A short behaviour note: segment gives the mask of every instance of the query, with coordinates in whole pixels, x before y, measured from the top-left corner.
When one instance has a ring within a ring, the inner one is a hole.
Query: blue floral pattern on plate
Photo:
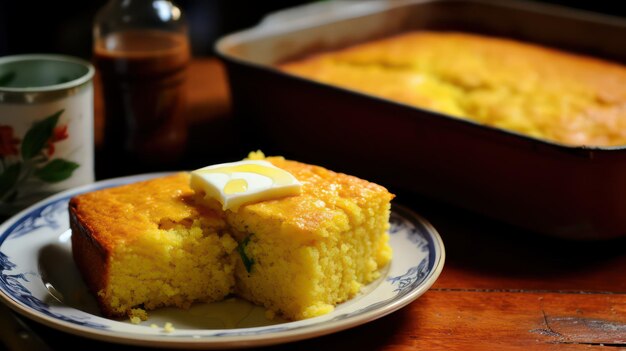
[[[27,276],[23,273],[15,274],[7,274],[4,272],[12,270],[15,266],[4,253],[0,252],[0,268],[3,272],[0,275],[0,283],[5,290],[15,299],[25,306],[43,314],[56,319],[91,328],[102,329],[108,328],[107,325],[89,321],[88,318],[78,318],[73,316],[56,313],[51,310],[49,305],[45,303],[35,296],[24,286],[22,282],[28,282]]]
[[[18,238],[23,235],[30,233],[41,228],[48,228],[52,230],[60,230],[60,225],[56,219],[59,214],[64,213],[67,209],[67,204],[68,200],[64,198],[55,201],[45,206],[36,209],[24,216],[11,227],[6,233],[7,237],[13,239]]]
[[[107,319],[79,307],[47,302],[53,300],[41,277],[37,260],[37,252],[46,245],[59,242],[59,238],[68,228],[67,204],[71,197],[80,193],[107,187],[120,185],[162,175],[158,174],[147,174],[109,180],[59,194],[37,204],[15,216],[0,226],[0,298],[23,315],[53,327],[88,337],[102,338],[123,343],[130,341],[148,346],[169,344],[176,346],[199,344],[207,348],[248,345],[258,346],[297,340],[342,330],[388,314],[414,300],[426,291],[435,281],[442,269],[445,255],[442,242],[435,230],[424,220],[406,208],[393,206],[390,221],[390,243],[394,252],[394,259],[381,278],[364,288],[362,294],[347,302],[339,305],[334,312],[312,319],[264,326],[228,329],[191,329],[179,328],[169,333],[144,325],[133,325],[127,322]]]

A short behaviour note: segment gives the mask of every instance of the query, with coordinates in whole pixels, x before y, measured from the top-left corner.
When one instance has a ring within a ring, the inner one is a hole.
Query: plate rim
[[[22,316],[63,332],[105,342],[129,345],[168,348],[183,347],[201,349],[260,347],[298,341],[338,332],[376,320],[392,313],[411,303],[430,289],[441,273],[445,262],[445,248],[440,235],[430,222],[406,206],[392,203],[392,211],[408,219],[415,224],[419,223],[430,237],[435,256],[433,266],[417,287],[398,299],[378,308],[339,320],[332,320],[299,328],[294,330],[290,329],[260,334],[222,336],[211,339],[210,337],[170,336],[166,334],[152,335],[145,335],[129,332],[111,332],[72,323],[49,316],[21,304],[8,294],[0,289],[0,301]],[[14,215],[0,225],[0,248],[6,239],[5,235],[24,215],[61,199],[84,192],[172,174],[178,172],[159,172],[132,175],[103,180],[66,190],[39,201]],[[254,329],[258,327],[240,329]]]

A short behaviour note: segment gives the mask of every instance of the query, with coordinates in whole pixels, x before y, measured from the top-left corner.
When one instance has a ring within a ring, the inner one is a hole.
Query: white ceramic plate
[[[393,260],[379,279],[365,287],[360,295],[338,306],[335,311],[326,315],[301,321],[288,322],[277,319],[272,321],[265,319],[263,309],[235,298],[216,304],[197,304],[188,310],[168,308],[150,312],[148,321],[135,325],[129,322],[107,319],[99,314],[95,300],[88,292],[72,260],[67,203],[73,195],[97,189],[124,184],[158,176],[163,174],[145,174],[99,182],[58,194],[34,205],[11,218],[0,226],[0,298],[18,313],[51,327],[73,334],[105,341],[146,346],[199,348],[230,348],[268,345],[304,339],[339,331],[377,319],[399,309],[422,295],[435,282],[443,267],[445,254],[441,239],[433,227],[417,215],[401,207],[394,206],[391,217],[391,245],[394,251]],[[176,330],[167,331],[164,327],[166,322],[171,322]]]

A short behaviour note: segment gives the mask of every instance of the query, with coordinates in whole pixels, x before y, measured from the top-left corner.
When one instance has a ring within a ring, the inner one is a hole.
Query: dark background
[[[108,0],[66,1],[24,1],[0,0],[0,56],[23,53],[59,53],[87,58],[91,57],[92,33],[92,23],[97,11],[106,4]],[[173,2],[183,10],[188,22],[193,53],[198,56],[211,55],[214,41],[221,35],[255,25],[266,13],[308,2],[303,0],[182,0]]]
[[[91,55],[92,34],[91,29],[93,19],[97,10],[105,4],[107,0],[67,1],[23,1],[0,0],[0,56],[22,53],[59,53],[78,56],[88,59]],[[213,54],[213,44],[220,36],[237,30],[253,26],[266,14],[270,12],[308,2],[304,0],[180,0],[176,2],[186,14],[190,27],[190,35],[194,56],[204,56]],[[575,1],[543,0],[547,2],[561,4],[571,7],[617,16],[626,17],[626,11],[619,1]]]

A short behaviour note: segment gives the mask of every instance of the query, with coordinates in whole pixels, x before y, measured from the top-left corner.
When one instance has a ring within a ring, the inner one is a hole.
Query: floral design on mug
[[[0,125],[0,158],[4,158],[6,156],[14,155],[18,155],[19,152],[16,146],[20,144],[20,139],[15,137],[13,134],[13,128],[10,126],[4,126]]]
[[[64,110],[59,110],[53,114],[33,124],[21,140],[15,136],[12,126],[0,125],[0,201],[10,202],[17,197],[19,186],[27,180],[34,177],[39,180],[48,183],[54,183],[69,179],[80,164],[60,158],[52,158],[55,152],[55,144],[68,138],[67,125],[58,125],[59,119]]]
[[[67,129],[67,125],[61,125],[63,126],[58,126],[54,128],[52,135],[48,141],[46,146],[48,150],[48,156],[52,156],[54,154],[55,148],[54,143],[61,141],[68,138]]]

